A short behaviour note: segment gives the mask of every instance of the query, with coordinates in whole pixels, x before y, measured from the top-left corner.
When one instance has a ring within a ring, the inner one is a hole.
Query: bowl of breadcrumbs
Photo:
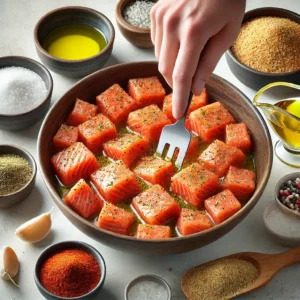
[[[226,53],[226,60],[233,74],[243,83],[248,86],[257,90],[270,83],[278,81],[284,81],[294,83],[300,83],[300,15],[293,12],[279,8],[269,8],[261,8],[249,11],[245,14],[239,34],[236,40]]]

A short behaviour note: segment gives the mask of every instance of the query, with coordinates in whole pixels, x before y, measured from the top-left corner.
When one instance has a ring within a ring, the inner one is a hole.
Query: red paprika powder
[[[40,280],[43,286],[50,292],[58,296],[65,297],[77,297],[86,294],[95,288],[99,282],[101,273],[99,265],[93,255],[81,249],[67,249],[58,252],[49,257],[42,265],[40,271]]]

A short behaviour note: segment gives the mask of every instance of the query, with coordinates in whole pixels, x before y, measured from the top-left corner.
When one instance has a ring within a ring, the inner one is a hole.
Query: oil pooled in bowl
[[[86,59],[98,54],[106,47],[107,43],[105,38],[103,34],[98,30],[90,26],[81,24],[69,24],[67,25],[61,26],[51,31],[45,38],[42,44],[43,48],[51,55],[58,58],[68,60],[79,60]]]

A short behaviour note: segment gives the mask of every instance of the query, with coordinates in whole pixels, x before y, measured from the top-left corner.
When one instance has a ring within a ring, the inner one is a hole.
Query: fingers
[[[196,71],[193,79],[192,90],[193,94],[197,95],[201,94],[205,83],[208,79],[211,74],[214,70],[218,62],[225,51],[230,47],[233,42],[235,38],[235,33],[231,32],[226,26],[218,33],[211,38],[206,45],[203,51]]]
[[[174,15],[170,14],[171,15],[164,18],[164,25],[162,42],[159,57],[159,65],[158,67],[161,74],[162,74],[171,88],[173,86],[172,81],[172,76],[175,64],[179,49],[179,42],[177,33],[175,27],[176,19]]]
[[[174,118],[179,119],[182,117],[186,109],[188,98],[192,85],[192,80],[196,71],[198,65],[199,59],[200,54],[208,38],[204,31],[200,31],[200,26],[196,33],[187,33],[185,40],[180,44],[180,47],[176,61],[173,74],[173,86],[172,107],[172,111]]]
[[[150,12],[151,24],[151,32],[150,30],[151,35],[151,39],[153,44],[155,43],[155,32],[156,28],[155,17],[155,13],[157,5],[157,4],[153,6]]]
[[[163,22],[164,16],[166,12],[167,7],[161,6],[163,5],[159,5],[155,10],[154,22],[155,24],[155,35],[154,39],[155,51],[155,55],[158,60],[160,58],[160,54],[163,36],[163,32],[164,26],[162,26]]]

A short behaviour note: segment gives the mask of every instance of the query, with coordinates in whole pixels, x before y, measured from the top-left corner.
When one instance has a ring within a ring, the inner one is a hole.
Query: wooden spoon
[[[228,258],[233,259],[231,258],[246,260],[251,262],[257,268],[258,272],[258,276],[256,280],[252,284],[248,286],[244,289],[239,292],[236,296],[242,295],[267,285],[276,274],[283,268],[291,265],[300,262],[300,246],[291,250],[282,253],[276,254],[267,254],[251,252],[246,252],[238,253],[224,257],[214,260],[214,262]],[[188,298],[188,293],[185,292],[183,286],[182,288],[183,290]],[[186,272],[182,279],[182,283],[185,278]]]

